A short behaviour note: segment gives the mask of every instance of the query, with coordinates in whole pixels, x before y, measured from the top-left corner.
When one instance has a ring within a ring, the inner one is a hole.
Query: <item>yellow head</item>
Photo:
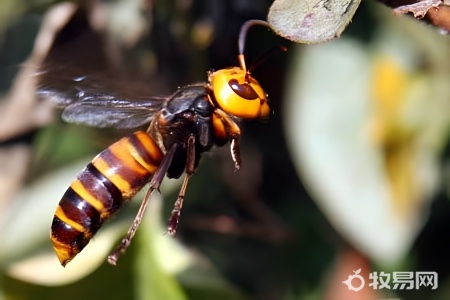
[[[216,106],[231,115],[242,118],[249,119],[268,118],[271,110],[268,104],[268,99],[266,94],[257,80],[252,77],[249,72],[246,71],[239,67],[232,67],[234,68],[222,69],[209,74],[209,83],[213,91]]]

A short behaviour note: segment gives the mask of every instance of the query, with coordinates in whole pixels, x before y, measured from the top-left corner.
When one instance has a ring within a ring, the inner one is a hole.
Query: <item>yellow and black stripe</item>
[[[123,202],[131,198],[150,181],[161,162],[163,154],[154,140],[146,132],[140,131],[123,138],[100,153],[81,172],[63,196],[56,210],[52,224],[51,237],[55,251],[63,267],[83,249],[105,220],[109,219],[121,206]]]

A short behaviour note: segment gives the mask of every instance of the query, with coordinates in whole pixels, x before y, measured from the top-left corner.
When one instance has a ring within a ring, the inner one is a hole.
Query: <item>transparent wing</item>
[[[138,99],[120,99],[110,95],[95,93],[80,92],[79,95],[80,100],[72,103],[65,107],[62,114],[63,120],[67,122],[102,128],[108,127],[123,128],[135,128],[149,123],[153,117],[154,113],[159,110],[165,98],[157,98],[137,100]]]
[[[103,83],[99,80],[95,80],[86,76],[79,77],[69,80],[62,80],[62,78],[54,78],[50,81],[47,75],[45,83],[41,83],[37,92],[40,97],[50,100],[54,105],[63,109],[62,116],[63,120],[67,122],[101,128],[112,127],[123,129],[128,128],[135,128],[149,123],[155,114],[169,97],[144,97],[142,92],[145,88],[137,87],[136,84],[123,81],[106,81],[102,78]]]

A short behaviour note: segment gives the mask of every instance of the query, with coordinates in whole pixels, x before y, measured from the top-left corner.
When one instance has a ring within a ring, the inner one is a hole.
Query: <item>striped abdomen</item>
[[[121,206],[124,201],[132,197],[149,181],[161,162],[163,154],[157,145],[147,133],[140,131],[130,136],[123,138],[96,156],[78,176],[63,196],[55,212],[51,230],[51,237],[54,249],[63,267],[83,249],[105,220],[109,219]]]

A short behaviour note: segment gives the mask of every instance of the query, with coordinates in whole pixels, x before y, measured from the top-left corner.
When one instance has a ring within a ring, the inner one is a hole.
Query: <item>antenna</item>
[[[277,46],[279,47],[274,47],[271,49],[270,49],[261,55],[259,56],[253,61],[248,69],[248,72],[251,73],[259,66],[262,64],[270,57],[275,53],[279,51],[284,52],[288,51],[286,50],[288,49],[284,46]]]
[[[239,36],[238,43],[238,48],[239,52],[238,59],[240,66],[242,70],[247,71],[246,65],[245,62],[244,51],[247,33],[251,27],[258,25],[267,27],[271,29],[270,25],[268,22],[261,20],[249,20],[242,25]]]

